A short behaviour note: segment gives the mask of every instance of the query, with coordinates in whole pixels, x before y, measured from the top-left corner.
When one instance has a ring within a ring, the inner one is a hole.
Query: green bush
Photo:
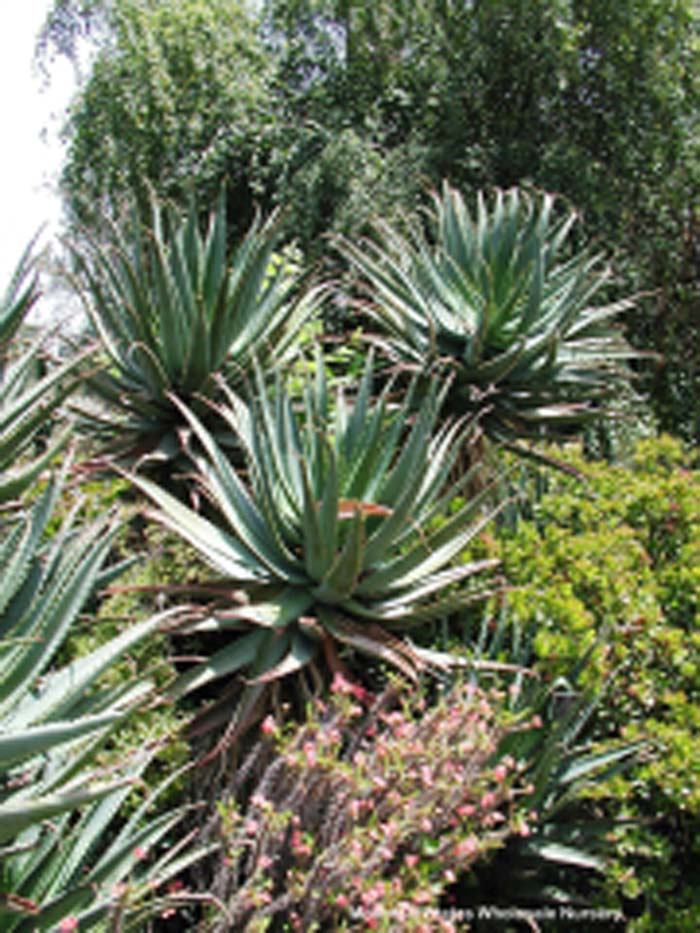
[[[699,918],[687,880],[700,870],[695,837],[700,826],[700,589],[700,474],[696,458],[671,437],[639,441],[628,466],[586,462],[577,446],[556,455],[582,474],[581,481],[563,473],[546,478],[546,492],[533,504],[532,517],[481,540],[480,552],[501,558],[507,583],[506,613],[530,638],[537,671],[547,681],[563,676],[588,647],[593,652],[580,682],[596,690],[610,677],[613,683],[595,726],[598,738],[649,739],[654,750],[629,777],[617,777],[610,787],[619,800],[619,816],[633,819],[641,825],[618,829],[618,863],[609,877],[608,893],[642,915],[636,923],[640,929],[691,929],[675,926],[671,914]],[[503,609],[492,602],[487,611],[494,616]]]

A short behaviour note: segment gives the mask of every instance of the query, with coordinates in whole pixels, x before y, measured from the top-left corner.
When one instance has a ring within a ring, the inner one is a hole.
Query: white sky
[[[58,61],[51,67],[49,88],[34,64],[34,45],[51,0],[0,0],[0,125],[2,142],[0,146],[0,295],[5,290],[12,272],[25,246],[43,224],[48,224],[41,243],[49,241],[56,236],[59,228],[60,209],[55,187],[62,156],[58,132],[74,86],[72,68],[67,61]]]

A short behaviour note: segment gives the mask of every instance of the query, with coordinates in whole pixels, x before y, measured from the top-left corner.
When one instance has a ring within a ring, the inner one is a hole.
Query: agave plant
[[[81,930],[109,910],[132,911],[132,904],[115,904],[114,884],[135,883],[133,848],[158,842],[184,814],[178,811],[147,820],[143,812],[106,847],[105,835],[120,805],[154,753],[141,754],[125,766],[107,770],[94,766],[94,754],[120,722],[144,700],[152,688],[147,681],[127,683],[116,689],[98,687],[100,675],[163,622],[169,613],[138,623],[88,655],[58,669],[54,663],[71,627],[96,589],[125,567],[103,568],[117,532],[113,516],[79,530],[75,525],[77,506],[60,525],[56,517],[59,496],[71,464],[66,459],[61,477],[50,479],[29,506],[14,499],[35,480],[68,439],[69,427],[39,455],[31,449],[44,438],[58,407],[81,380],[82,355],[37,380],[35,373],[41,346],[39,339],[23,352],[13,347],[21,322],[37,296],[32,263],[25,254],[3,305],[4,345],[10,362],[0,381],[0,585],[0,927],[4,930],[53,930],[61,920],[81,915]],[[198,854],[188,846],[168,852],[150,869],[149,879],[164,879]],[[142,901],[145,891],[129,893]]]
[[[471,216],[460,193],[445,183],[441,197],[435,195],[434,229],[427,235],[419,223],[411,223],[406,237],[382,222],[376,225],[376,238],[359,245],[340,240],[340,249],[367,283],[370,299],[365,311],[385,330],[391,350],[400,359],[424,370],[441,362],[455,374],[446,406],[456,413],[482,411],[482,423],[489,437],[506,444],[544,435],[553,440],[595,418],[616,395],[626,376],[623,361],[637,355],[624,340],[614,319],[632,304],[629,300],[594,305],[612,276],[599,255],[573,252],[567,241],[577,215],[556,211],[553,195],[532,197],[521,191],[497,192],[491,210],[480,192],[475,216]]]
[[[70,629],[96,587],[102,586],[124,566],[103,570],[117,528],[110,518],[78,531],[71,516],[47,538],[62,482],[53,479],[24,514],[7,527],[0,549],[0,924],[3,930],[55,929],[60,918],[83,911],[98,916],[115,904],[113,886],[132,876],[134,847],[153,845],[181,819],[184,811],[135,820],[106,848],[103,833],[153,754],[136,756],[127,766],[106,770],[94,766],[95,751],[106,741],[111,731],[151,693],[147,680],[103,688],[97,686],[101,674],[169,618],[170,611],[134,625],[91,653],[59,669],[51,666]],[[183,859],[196,857],[190,847],[185,852],[175,849],[149,877],[168,876]]]
[[[484,902],[484,896],[492,903],[510,906],[515,902],[524,906],[563,903],[582,905],[588,901],[612,854],[612,832],[625,821],[605,807],[605,785],[617,775],[634,767],[645,748],[645,743],[591,742],[582,737],[604,693],[591,700],[583,695],[567,696],[568,708],[560,716],[551,711],[557,709],[559,684],[542,693],[541,715],[534,713],[531,730],[509,735],[499,750],[519,763],[521,774],[531,782],[520,804],[536,818],[525,823],[525,832],[511,837],[489,862],[477,868],[470,886],[463,888],[459,906],[473,906]],[[492,881],[505,875],[509,880],[507,892]]]
[[[216,409],[246,450],[247,482],[236,473],[219,445],[192,411],[178,403],[192,430],[197,483],[217,517],[196,513],[152,482],[134,475],[133,481],[156,503],[155,518],[188,540],[220,575],[219,582],[201,587],[204,593],[218,590],[221,599],[191,631],[231,633],[231,643],[179,678],[172,691],[179,696],[224,675],[245,671],[250,683],[246,701],[238,708],[241,721],[271,682],[323,661],[338,669],[338,645],[390,663],[412,678],[429,664],[422,651],[403,636],[424,623],[459,611],[480,593],[479,581],[496,561],[458,562],[459,555],[492,516],[487,507],[489,487],[448,515],[448,505],[469,486],[479,466],[451,484],[447,480],[469,425],[460,419],[438,426],[440,394],[435,385],[428,391],[418,415],[412,418],[412,392],[394,405],[389,382],[376,399],[372,397],[372,359],[370,355],[352,407],[339,392],[333,417],[321,358],[317,360],[315,381],[307,381],[302,412],[296,410],[279,380],[274,400],[267,397],[259,373],[257,398],[250,411],[232,395]],[[235,603],[235,590],[245,592],[244,602]]]
[[[192,846],[193,834],[181,833],[182,818],[193,808],[185,806],[154,813],[150,812],[161,794],[178,774],[173,775],[148,795],[120,827],[116,817],[154,756],[155,748],[140,749],[119,769],[120,780],[102,788],[99,797],[75,813],[64,812],[41,825],[36,824],[16,836],[11,847],[5,848],[0,866],[0,924],[6,933],[33,933],[37,931],[105,929],[107,920],[111,929],[144,929],[144,919],[187,902],[187,892],[178,884],[172,886],[179,896],[172,898],[168,883],[195,862],[212,853],[217,846]]]
[[[9,284],[0,300],[0,354],[4,354],[6,348],[10,340],[15,334],[31,309],[39,298],[38,281],[36,270],[37,260],[33,252],[34,246],[34,240],[27,247],[21,257],[12,276]]]
[[[86,232],[83,246],[73,248],[83,280],[77,284],[110,366],[90,383],[108,409],[103,416],[93,413],[93,425],[117,434],[122,450],[127,442],[138,451],[151,450],[165,439],[173,452],[173,429],[182,423],[181,413],[171,400],[172,393],[204,412],[198,398],[216,395],[215,374],[223,372],[236,383],[249,370],[254,355],[265,365],[283,360],[319,300],[319,290],[305,290],[298,270],[275,253],[279,238],[274,218],[263,224],[258,218],[235,251],[228,253],[225,202],[223,196],[210,217],[206,236],[201,233],[194,203],[185,217],[154,202],[151,228],[143,231],[133,217],[128,223],[107,222],[104,240]]]
[[[68,441],[72,433],[67,424],[53,439],[51,434],[54,418],[63,402],[82,383],[84,366],[91,353],[89,349],[46,371],[43,355],[44,336],[35,336],[23,350],[18,348],[17,331],[40,295],[30,246],[21,259],[0,306],[0,505],[18,496],[29,487]]]

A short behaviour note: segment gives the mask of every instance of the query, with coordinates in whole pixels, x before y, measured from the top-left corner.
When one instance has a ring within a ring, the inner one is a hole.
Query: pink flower
[[[462,840],[455,846],[454,853],[456,857],[470,857],[477,853],[478,849],[478,841],[473,834],[466,839]]]
[[[261,725],[261,730],[263,734],[268,735],[273,735],[276,731],[276,724],[274,719],[272,715],[267,715],[263,721]]]
[[[331,686],[330,691],[344,695],[352,696],[361,701],[367,698],[367,693],[365,689],[359,685],[351,682],[341,674],[339,672],[335,672]]]
[[[312,848],[308,843],[304,842],[300,830],[296,829],[292,832],[291,841],[291,846],[294,854],[301,858],[312,855]]]
[[[427,818],[423,818],[420,822],[420,827],[423,832],[428,833],[432,831],[432,822]]]
[[[341,894],[336,897],[335,901],[335,905],[342,909],[346,909],[350,904],[349,898],[345,894]]]
[[[358,819],[361,811],[361,802],[356,799],[352,799],[348,805],[348,810],[350,815],[352,819]]]
[[[493,826],[504,821],[505,819],[504,815],[498,811],[493,811],[485,816],[483,821],[485,825],[489,826]]]
[[[401,739],[409,737],[412,733],[413,729],[410,723],[404,721],[397,724],[394,728],[394,733],[395,737]]]
[[[79,928],[79,923],[77,917],[71,915],[62,919],[59,924],[57,930],[58,928],[59,933],[71,933]]]
[[[474,815],[476,811],[476,807],[472,804],[462,804],[457,809],[457,814],[462,818],[466,818],[470,817]]]
[[[133,854],[136,859],[142,861],[147,858],[147,851],[142,847],[138,846],[133,849]]]
[[[486,810],[492,808],[495,804],[497,799],[495,793],[491,792],[486,792],[482,797],[480,801],[480,805],[482,809]]]
[[[314,767],[317,762],[317,754],[316,749],[313,743],[308,741],[303,744],[302,749],[308,767]]]
[[[503,783],[507,776],[507,767],[503,764],[498,764],[494,769],[493,775],[494,779],[498,784]]]
[[[245,832],[248,836],[252,836],[256,835],[259,829],[259,823],[255,820],[249,820],[245,827]]]
[[[412,899],[414,903],[419,904],[427,904],[432,900],[432,896],[430,892],[425,890],[419,890],[413,894]]]

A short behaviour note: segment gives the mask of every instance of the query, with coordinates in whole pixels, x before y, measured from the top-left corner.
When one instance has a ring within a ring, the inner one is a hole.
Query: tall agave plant
[[[596,417],[616,397],[626,376],[622,362],[636,355],[622,337],[616,318],[632,301],[597,304],[612,274],[598,255],[573,252],[568,240],[577,215],[556,210],[553,195],[531,196],[516,189],[496,193],[491,208],[479,193],[475,215],[470,214],[460,193],[445,183],[441,197],[436,194],[434,222],[429,234],[415,221],[404,236],[383,222],[376,225],[376,237],[361,245],[340,241],[340,248],[367,284],[370,300],[365,310],[387,335],[392,352],[400,359],[424,370],[443,363],[455,374],[447,402],[449,410],[460,413],[481,411],[483,427],[494,440],[508,443],[544,435],[554,440]]]
[[[244,671],[250,683],[246,699],[240,706],[240,723],[271,682],[304,669],[339,665],[338,647],[343,646],[393,665],[412,678],[431,660],[403,636],[426,622],[459,611],[479,594],[482,575],[494,567],[495,561],[458,562],[459,555],[489,519],[487,488],[449,515],[448,504],[467,488],[478,467],[451,484],[447,481],[468,426],[462,419],[438,425],[440,399],[437,387],[429,388],[418,415],[413,418],[411,394],[394,404],[389,383],[377,398],[372,397],[372,360],[370,356],[352,406],[339,394],[332,414],[322,360],[317,360],[316,381],[307,383],[301,413],[279,383],[273,400],[267,398],[259,375],[257,399],[250,411],[232,396],[218,410],[245,450],[247,475],[244,483],[202,422],[185,405],[180,406],[192,429],[197,484],[213,511],[212,518],[194,512],[154,483],[136,476],[132,479],[156,503],[155,518],[188,540],[219,574],[220,580],[202,591],[220,593],[220,599],[192,630],[230,634],[230,643],[178,679],[173,694],[181,695],[221,677]],[[246,593],[242,604],[234,599],[237,588]]]
[[[210,217],[206,236],[200,230],[197,209],[193,203],[185,216],[154,202],[151,227],[144,231],[133,217],[125,223],[107,222],[103,240],[87,232],[83,244],[73,249],[82,274],[77,286],[108,360],[108,368],[90,383],[108,409],[100,416],[93,412],[93,429],[100,426],[119,441],[120,448],[130,445],[138,452],[155,448],[165,438],[169,452],[175,449],[172,430],[182,423],[182,415],[170,398],[173,392],[204,413],[198,398],[216,396],[215,374],[224,372],[235,383],[250,369],[254,355],[265,365],[283,360],[320,299],[318,290],[304,290],[301,274],[275,253],[280,238],[274,218],[263,224],[258,218],[236,250],[228,250],[225,202],[223,196]]]

